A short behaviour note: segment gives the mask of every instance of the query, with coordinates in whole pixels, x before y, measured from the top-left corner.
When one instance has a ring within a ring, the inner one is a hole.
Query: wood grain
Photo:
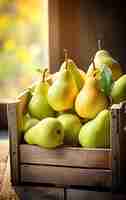
[[[21,200],[64,200],[64,189],[62,188],[47,187],[33,186],[19,186],[15,187],[15,193],[19,196]]]
[[[20,147],[20,163],[35,164],[44,164],[62,166],[80,167],[91,168],[102,168],[111,169],[111,150],[109,149],[85,149],[77,147],[63,147],[55,149],[48,150],[48,149],[41,148],[37,146],[33,145],[21,144]]]
[[[0,101],[0,129],[7,129],[7,104],[5,103],[1,103]]]
[[[117,105],[113,105],[111,110],[112,114],[112,124],[111,128],[112,136],[112,178],[113,176],[112,183],[113,191],[122,190],[125,188],[126,182],[125,184],[126,176],[126,155],[126,147],[125,149],[126,141],[126,136],[125,131],[126,121],[125,123],[126,117],[126,102],[124,102]]]
[[[60,58],[60,50],[61,52],[60,45],[60,32],[59,11],[60,13],[59,6],[59,1],[57,0],[52,0],[54,1],[49,1],[48,8],[49,8],[48,13],[49,11],[49,64],[50,72],[53,73],[51,72],[56,72],[59,66]]]
[[[83,186],[87,186],[106,187],[110,187],[111,185],[112,177],[111,170],[93,169],[84,169],[80,168],[64,167],[49,166],[35,165],[22,165],[24,164],[20,165],[21,175],[21,182],[25,182],[40,183],[48,183],[53,184],[57,186],[65,186],[63,187],[74,185]]]
[[[20,135],[18,127],[18,121],[17,123],[18,117],[19,101],[16,101],[7,105],[8,122],[9,141],[10,143],[9,147],[10,145],[10,154],[11,170],[11,174],[12,182],[14,185],[19,184],[19,178],[20,180],[19,173],[19,150],[18,146],[20,141],[21,136]]]
[[[107,192],[93,191],[84,190],[76,189],[67,189],[67,200],[78,200],[76,199],[81,200],[93,200],[91,199],[96,200],[107,200],[105,199],[109,200],[112,200],[112,194],[111,192]]]

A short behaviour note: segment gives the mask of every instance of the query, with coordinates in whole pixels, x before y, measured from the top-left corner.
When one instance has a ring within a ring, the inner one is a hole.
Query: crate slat
[[[113,191],[121,190],[125,190],[126,182],[125,184],[126,176],[126,147],[125,149],[126,141],[125,127],[126,125],[126,102],[121,102],[123,103],[113,105],[111,109],[112,115],[112,124],[111,128],[112,136],[112,178],[113,176],[112,183],[112,187]]]
[[[10,154],[11,170],[11,174],[12,184],[14,185],[19,184],[20,180],[19,173],[19,150],[18,146],[20,142],[21,138],[21,135],[19,131],[19,124],[18,122],[20,118],[19,115],[19,109],[20,103],[17,99],[17,101],[12,102],[7,105],[8,124],[9,140],[10,146],[9,144],[10,150]]]
[[[34,164],[44,164],[62,166],[80,167],[91,168],[102,168],[111,169],[111,150],[109,149],[85,149],[77,147],[63,147],[55,149],[46,149],[33,145],[22,144],[21,146],[20,144],[20,161],[21,163]]]
[[[110,192],[92,191],[89,191],[77,189],[67,189],[66,193],[67,195],[67,200],[78,200],[76,199],[81,200],[93,200],[91,199],[96,200],[107,200],[105,199],[110,200],[112,200],[112,193]]]
[[[111,170],[91,169],[76,168],[68,167],[64,167],[60,166],[60,167],[53,166],[33,165],[22,165],[24,164],[20,165],[21,177],[21,182],[41,183],[46,183],[53,184],[57,186],[71,186],[73,185],[78,186],[76,185],[83,186],[92,186],[105,187],[109,187],[111,186],[112,178],[112,174]]]
[[[7,105],[5,102],[5,104],[0,102],[0,129],[7,129]]]
[[[17,193],[19,198],[20,196],[20,199],[25,200],[52,200],[50,199],[55,200],[64,200],[64,189],[62,188],[46,187],[30,186],[17,186],[16,188],[15,186],[16,195]]]

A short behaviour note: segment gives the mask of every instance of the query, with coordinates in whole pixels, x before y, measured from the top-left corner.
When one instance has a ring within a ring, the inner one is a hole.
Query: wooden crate
[[[8,104],[8,122],[10,142],[11,173],[12,185],[19,185],[27,183],[44,184],[48,184],[53,186],[62,187],[82,187],[86,186],[108,188],[118,189],[124,185],[125,181],[126,174],[125,170],[126,166],[126,148],[124,148],[126,143],[125,125],[126,113],[126,103],[122,103],[118,105],[113,105],[111,109],[112,115],[111,137],[112,149],[85,149],[78,147],[62,147],[51,150],[38,147],[39,146],[24,144],[22,142],[22,138],[23,136],[20,132],[20,123],[22,115],[27,106],[27,104],[29,97],[29,93],[30,92],[26,91],[19,97],[17,101]]]
[[[7,111],[6,105],[8,104],[1,102],[0,103],[0,129],[7,129],[7,114],[6,109]]]

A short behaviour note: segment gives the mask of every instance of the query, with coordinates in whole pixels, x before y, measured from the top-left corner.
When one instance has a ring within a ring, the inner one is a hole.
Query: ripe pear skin
[[[68,62],[67,66],[71,72],[73,76],[73,78],[74,78],[77,85],[78,90],[79,90],[83,87],[84,81],[84,72],[78,68],[76,64],[75,64],[73,60],[69,59],[68,59],[67,63]],[[62,64],[60,69],[61,71],[65,69],[66,65],[66,61],[65,60]]]
[[[111,93],[111,98],[112,96],[113,103],[119,103],[126,100],[126,74],[122,76],[116,81],[115,82],[113,85]]]
[[[55,148],[63,144],[64,136],[64,132],[63,127],[59,120],[55,118],[49,117],[42,120],[36,125],[27,131],[24,136],[24,140],[29,144],[33,144],[46,148]]]
[[[51,107],[56,111],[63,111],[71,109],[73,106],[74,101],[76,96],[77,96],[78,91],[75,80],[74,79],[70,71],[71,70],[65,69],[64,70],[59,72],[59,75],[57,79],[52,85],[49,89],[48,92],[48,102]]]
[[[96,68],[100,68],[100,66],[104,64],[108,66],[111,70],[112,72],[112,76],[114,81],[116,80],[121,76],[122,76],[123,73],[121,67],[119,63],[109,55],[102,53],[97,54],[96,52],[96,55],[94,59],[95,64]],[[92,74],[93,69],[93,65],[92,62],[88,69],[87,73],[88,77],[91,73]]]
[[[34,93],[28,105],[28,110],[31,116],[40,120],[46,117],[53,117],[55,116],[55,112],[51,107],[48,102],[47,97],[49,86],[50,85],[46,82],[41,82],[43,81],[39,82],[36,86]]]
[[[81,118],[92,119],[101,111],[107,108],[108,104],[108,101],[106,96],[101,92],[99,88],[98,81],[92,76],[86,78],[85,83],[83,87],[77,96],[77,97],[75,101],[75,108],[76,112]]]
[[[81,126],[81,123],[78,117],[74,114],[63,114],[61,115],[57,118],[61,123],[64,129],[64,144],[75,146],[79,144],[79,142],[78,137]]]
[[[110,124],[111,116],[109,111],[107,110],[102,110],[96,117],[96,118],[88,122],[84,125],[82,127],[79,134],[79,141],[82,147],[89,148],[109,148],[110,146]]]
[[[25,132],[29,130],[27,129],[29,129],[36,125],[39,121],[39,120],[35,118],[31,118],[29,114],[28,113],[24,115],[22,121],[22,131]]]
[[[110,56],[110,54],[107,50],[101,49],[102,50],[98,50],[95,55],[95,58],[99,56]]]

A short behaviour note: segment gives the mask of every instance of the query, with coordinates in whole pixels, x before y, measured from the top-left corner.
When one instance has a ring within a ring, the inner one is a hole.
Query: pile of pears
[[[34,87],[29,89],[30,97],[26,111],[23,115],[22,120],[22,127],[21,129],[24,134],[24,141],[29,144],[36,145],[45,148],[55,148],[61,146],[77,146],[87,148],[110,148],[110,134],[111,114],[110,109],[112,104],[119,103],[126,100],[126,74],[123,74],[120,64],[113,58],[107,50],[98,50],[92,60],[87,72],[79,69],[73,60],[68,58],[68,54],[65,50],[65,60],[61,65],[59,71],[54,74],[50,74],[46,68],[41,71],[41,78]]]

